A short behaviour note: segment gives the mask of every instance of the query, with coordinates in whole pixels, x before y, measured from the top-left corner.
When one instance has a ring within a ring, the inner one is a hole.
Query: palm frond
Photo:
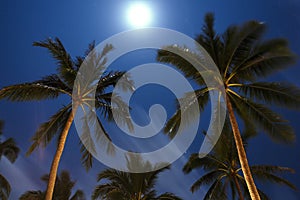
[[[241,116],[243,117],[241,117],[243,122],[244,122],[244,129],[242,134],[242,138],[244,142],[245,141],[244,143],[251,138],[255,137],[255,135],[256,137],[258,133],[257,131],[257,127],[256,127],[254,122],[249,119],[249,116],[242,116],[244,115],[240,113],[238,114]],[[246,145],[245,146],[246,148]]]
[[[88,48],[86,50],[84,54],[84,57],[88,56],[90,52],[92,52],[96,46],[96,43],[94,39],[92,42],[88,44]]]
[[[191,155],[188,161],[183,168],[183,172],[186,173],[190,173],[193,169],[202,168],[205,170],[215,170],[219,168],[220,167],[226,167],[225,163],[224,163],[216,157],[213,155],[209,154],[202,158],[200,158],[198,153],[196,153]]]
[[[4,156],[12,163],[15,162],[16,158],[17,158],[20,151],[19,147],[16,144],[16,143],[13,138],[9,138],[7,139],[3,142],[1,141],[1,137],[0,140],[0,159],[1,161],[1,157]],[[4,126],[4,122],[0,120],[0,136],[2,135],[2,131]]]
[[[106,145],[106,152],[109,154],[114,154],[115,152],[114,146],[113,146],[111,138],[108,133],[103,126],[103,125],[99,117],[97,117],[97,121],[99,125],[100,126],[96,126],[95,129],[96,139],[99,145]],[[98,128],[101,128],[101,131],[98,130]]]
[[[97,185],[94,190],[92,194],[91,199],[95,200],[97,199],[110,200],[109,196],[110,197],[113,197],[121,195],[123,197],[127,195],[121,192],[123,191],[120,191],[120,188],[113,184],[103,184],[101,185]],[[113,198],[112,198],[110,199],[115,199]],[[121,197],[120,199],[122,199]]]
[[[30,101],[35,100],[52,99],[56,98],[61,94],[66,94],[71,95],[70,90],[56,75],[52,75],[48,76],[43,78],[43,79],[29,83],[28,83],[13,85],[5,87],[0,90],[0,99],[7,99],[11,101]]]
[[[83,56],[76,56],[75,60],[73,61],[74,63],[74,67],[75,71],[77,71],[78,73],[79,69],[83,63],[85,58],[94,50],[95,46],[96,46],[95,41],[92,41],[88,46],[88,47],[85,52]]]
[[[103,171],[99,174],[98,175],[97,180],[98,182],[103,179],[107,179],[113,182],[122,183],[122,185],[130,185],[129,180],[129,174],[128,174],[124,172],[119,171],[111,169],[108,169]]]
[[[211,13],[207,13],[205,16],[205,23],[203,27],[202,28],[202,32],[204,32],[196,37],[196,41],[207,51],[212,58],[218,67],[220,64],[220,57],[219,55],[223,47],[221,42],[220,40],[220,36],[216,34],[215,30],[214,29],[214,20],[215,22],[214,15]]]
[[[227,36],[229,32],[232,37],[229,41],[225,36],[224,40],[225,42],[224,49],[224,57],[226,65],[226,69],[224,73],[224,77],[228,75],[229,71],[230,73],[232,69],[232,67],[234,71],[234,67],[241,63],[242,61],[248,57],[251,52],[253,47],[260,39],[266,28],[265,24],[255,21],[249,21],[237,28],[229,28],[228,32],[224,34]]]
[[[296,186],[287,180],[275,174],[282,172],[294,172],[294,170],[290,168],[275,166],[268,166],[264,165],[262,166],[252,166],[251,169],[253,173],[253,176],[262,181],[267,181],[276,183],[280,184],[285,185],[295,190],[297,190]]]
[[[4,122],[1,120],[0,121],[0,137],[3,133]]]
[[[21,200],[44,200],[45,198],[45,193],[39,190],[40,191],[27,191],[26,193],[22,194],[20,198],[18,199]]]
[[[209,172],[204,175],[195,182],[193,184],[190,189],[191,189],[192,192],[194,192],[200,189],[200,187],[204,185],[208,185],[212,183],[216,180],[219,180],[224,173],[224,171],[219,170],[215,170],[210,172]]]
[[[157,200],[183,200],[181,198],[171,193],[165,193],[161,195],[160,195],[156,198],[154,199]]]
[[[283,39],[274,39],[262,43],[258,45],[254,48],[253,53],[244,61],[233,70],[228,79],[228,81],[238,79],[236,80],[253,81],[259,78],[266,77],[278,71],[286,68],[291,65],[295,63],[295,54],[289,49],[287,40]]]
[[[104,181],[104,183],[97,186],[93,192],[92,199],[98,199],[98,198],[110,200],[118,200],[134,199],[142,197],[142,199],[169,199],[180,200],[180,198],[170,193],[166,193],[161,195],[157,197],[154,188],[159,174],[170,167],[165,167],[158,170],[145,173],[132,173],[119,171],[112,169],[108,169],[101,172],[98,176],[97,181]],[[144,167],[144,169],[149,169],[152,167],[150,162],[141,160],[143,159],[139,156],[129,155],[127,158],[127,170],[133,170],[137,167]],[[160,164],[164,166],[166,164]]]
[[[81,146],[80,150],[82,155],[81,157],[81,161],[87,171],[92,167],[93,162],[93,158],[92,154],[96,155],[96,149],[95,144],[92,138],[91,128],[87,118],[85,116],[83,119],[82,135],[81,133],[80,138],[80,146]],[[88,147],[89,149],[86,148]]]
[[[56,179],[53,195],[53,199],[68,200],[70,197],[70,199],[79,200],[85,200],[85,196],[83,192],[84,191],[78,190],[76,191],[72,197],[71,198],[72,190],[77,182],[72,180],[69,172],[65,170],[62,170],[59,175]],[[50,175],[46,174],[42,176],[41,179],[43,181],[47,184],[49,180],[49,176]],[[33,191],[34,193],[41,192],[39,191]],[[43,195],[45,195],[45,192],[42,192]],[[31,191],[30,191],[31,194],[33,192]],[[44,199],[43,197],[41,200]]]
[[[182,57],[168,50],[168,49],[172,47],[165,47],[165,48],[158,51],[157,58],[156,58],[158,62],[160,62],[174,65],[175,66],[180,69],[184,73],[185,77],[189,77],[195,79],[196,77],[197,71],[193,66],[192,64]],[[177,48],[177,46],[174,47]]]
[[[103,94],[104,90],[109,86],[114,86],[115,82],[119,78],[123,75],[121,72],[110,72],[101,77],[103,75],[107,58],[102,56],[105,56],[112,47],[111,45],[106,45],[100,54],[95,50],[91,51],[88,57],[84,61],[76,78],[76,83],[74,84],[73,93],[77,94],[79,98],[83,99],[88,98],[86,99],[95,98],[90,96],[91,92],[96,91],[96,96]],[[130,83],[129,79],[123,78],[124,83]]]
[[[204,198],[204,200],[216,200],[214,199],[222,200],[226,200],[227,198],[227,196],[222,189],[222,183],[218,178],[217,181],[216,179],[212,185],[211,185]]]
[[[232,200],[235,200],[237,195],[236,196],[237,190],[236,186],[233,181],[230,181],[229,184],[230,184],[230,188],[231,192]]]
[[[142,179],[142,182],[144,186],[145,187],[141,188],[143,192],[148,194],[152,192],[152,193],[156,193],[153,191],[153,187],[154,188],[160,173],[166,170],[170,169],[168,165],[167,167],[162,168],[158,170],[141,174],[140,178]],[[150,167],[146,167],[147,170]]]
[[[208,60],[205,56],[201,55],[204,54],[200,51],[196,53],[185,47],[180,47],[176,45],[172,45],[174,46],[169,46],[163,47],[163,49],[158,51],[157,57],[157,61],[164,63],[170,64],[174,66],[182,72],[187,78],[191,78],[196,81],[199,85],[204,85],[205,83],[203,77],[203,75],[211,76],[213,78],[214,73],[210,70],[208,66],[212,65],[211,60]]]
[[[11,187],[9,183],[5,178],[5,177],[0,174],[0,196],[1,198],[1,195],[4,200],[8,199],[9,196],[11,191]]]
[[[183,98],[179,99],[179,100],[182,105],[182,108],[178,102],[177,105],[177,109],[173,116],[168,120],[164,128],[164,132],[168,134],[171,138],[175,137],[175,136],[178,131],[179,125],[181,124],[181,120],[184,120],[184,124],[188,125],[193,122],[194,122],[197,117],[199,117],[195,115],[199,114],[194,108],[194,106],[198,104],[199,110],[202,111],[209,100],[209,90],[206,88],[201,88],[191,93],[187,93]],[[185,116],[184,119],[181,119],[181,116]],[[194,94],[195,94],[197,99],[194,99]]]
[[[64,170],[62,171],[61,171],[58,177],[57,177],[55,186],[54,191],[55,198],[60,199],[69,199],[69,198],[71,195],[72,189],[74,186],[76,182],[72,180],[70,175],[68,171]]]
[[[294,109],[299,109],[300,101],[300,89],[296,86],[288,83],[272,82],[256,82],[254,83],[237,85],[238,89],[242,92],[248,97],[252,99],[255,98],[255,99],[263,101],[263,103],[274,103],[280,106],[283,106]]]
[[[0,198],[4,200],[8,200],[7,199],[6,193],[5,195],[4,193],[1,189],[0,192]]]
[[[79,143],[80,147],[81,157],[81,162],[84,167],[85,167],[86,171],[87,171],[92,168],[93,164],[93,160],[94,158],[90,151],[85,147],[81,141],[80,139],[80,145]]]
[[[102,58],[107,56],[109,52],[111,52],[114,48],[112,44],[106,44],[105,46],[101,51],[100,57]]]
[[[0,159],[1,157],[1,156],[5,156],[11,163],[15,162],[16,158],[17,158],[20,151],[19,147],[16,144],[14,140],[15,139],[9,138],[2,143],[0,143]]]
[[[127,126],[128,130],[132,132],[133,130],[133,126],[131,118],[129,111],[130,111],[129,105],[126,104],[118,94],[114,94],[112,97],[112,93],[104,93],[102,94],[98,94],[96,97],[96,108],[100,111],[101,115],[109,121],[115,120],[119,124],[123,126]]]
[[[129,75],[125,74],[125,72],[117,71],[111,71],[102,76],[100,80],[99,80],[97,89],[97,93],[102,93],[104,89],[105,89],[109,86],[114,86],[118,83],[122,88],[125,91],[134,91],[135,88],[134,87],[133,80],[131,80]]]
[[[228,116],[225,121],[222,132],[210,155],[208,156],[213,156],[215,157],[210,158],[216,160],[214,161],[219,163],[216,165],[218,163],[215,163],[215,167],[218,166],[218,167],[227,168],[230,161],[232,161],[236,162],[237,159],[238,161],[238,157],[236,147],[233,136],[231,125]]]
[[[98,112],[99,111],[101,115],[102,116],[109,121],[111,121],[115,118],[114,117],[112,112],[113,108],[111,100],[112,100],[111,93],[104,93],[106,94],[97,95],[96,98],[95,106]],[[117,98],[116,100],[118,101]],[[117,105],[116,108],[118,107]]]
[[[65,49],[65,48],[59,38],[55,38],[53,41],[51,38],[46,39],[46,40],[33,43],[33,46],[37,46],[42,47],[48,49],[48,50],[52,56],[57,62],[58,67],[57,68],[59,75],[67,85],[71,88],[72,88],[75,79],[77,74],[77,72],[74,68],[74,64],[70,56]]]
[[[249,118],[251,115],[252,120],[261,128],[274,140],[280,142],[290,142],[294,141],[295,137],[295,135],[291,126],[287,124],[287,121],[283,119],[280,115],[272,111],[268,108],[260,104],[255,103],[248,99],[240,96],[234,95],[230,93],[231,94],[228,94],[231,100],[235,105],[239,104],[240,112],[244,112],[244,113],[249,115]]]
[[[254,165],[250,167],[252,168],[250,169],[254,172],[253,173],[259,172],[257,173],[284,173],[288,172],[291,173],[295,173],[295,170],[291,168],[278,166],[268,165]]]
[[[96,149],[96,145],[100,145],[105,149],[108,154],[114,154],[115,150],[110,138],[109,134],[104,128],[101,121],[98,116],[94,112],[90,111],[81,119],[82,123],[81,133],[80,138],[81,139],[79,143],[81,147],[80,146],[81,155],[82,153],[81,160],[81,161],[83,165],[87,171],[92,167],[94,158],[92,156],[97,154]]]
[[[36,132],[32,138],[32,143],[28,150],[26,154],[29,155],[38,147],[40,146],[44,147],[47,146],[54,136],[60,134],[64,127],[67,121],[70,114],[72,105],[70,103],[68,106],[64,107],[51,117],[50,120],[42,124]]]
[[[257,129],[258,129],[257,124],[256,126],[254,119],[253,121],[248,112],[245,111],[246,109],[244,104],[240,104],[239,101],[235,100],[232,100],[231,102],[233,106],[234,111],[235,111],[242,121],[244,126],[244,128],[242,138],[246,140],[252,138],[258,134]]]

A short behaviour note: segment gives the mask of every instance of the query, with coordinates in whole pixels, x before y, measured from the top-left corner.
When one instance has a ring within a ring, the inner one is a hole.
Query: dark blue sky
[[[34,1],[1,0],[0,5],[0,23],[1,27],[0,36],[0,56],[1,62],[0,87],[8,85],[36,80],[46,75],[55,73],[55,64],[46,51],[36,47],[32,47],[32,42],[50,37],[59,37],[72,56],[82,55],[88,44],[94,40],[99,43],[109,37],[120,32],[131,29],[126,19],[126,11],[131,1],[122,0],[100,1],[93,0],[85,1],[74,0],[70,1]],[[293,51],[298,55],[300,54],[300,17],[299,13],[300,2],[296,0],[231,0],[227,1],[215,0],[206,1],[196,0],[187,1],[181,0],[147,1],[153,11],[154,19],[150,26],[169,28],[179,31],[193,37],[200,32],[203,22],[203,16],[208,12],[214,12],[216,19],[216,29],[221,33],[228,25],[241,23],[247,20],[254,19],[267,23],[268,27],[266,37],[283,37],[287,38]],[[16,103],[0,101],[0,119],[5,120],[5,137],[14,137],[22,150],[19,158],[15,164],[11,165],[2,159],[0,165],[0,171],[6,176],[13,186],[11,199],[15,199],[26,190],[45,189],[38,177],[48,172],[53,155],[55,144],[51,145],[44,150],[39,150],[28,157],[24,155],[30,144],[29,140],[39,125],[50,117],[59,108],[67,103],[64,98],[52,101]],[[298,141],[292,146],[275,144],[263,134],[249,143],[249,159],[251,164],[269,164],[286,166],[294,168],[297,172],[293,175],[286,177],[300,188],[300,145]],[[96,184],[96,174],[105,167],[97,162],[90,172],[86,173],[80,163],[80,158],[77,133],[72,128],[59,169],[68,169],[77,181],[77,187],[85,189],[88,196]],[[193,173],[187,176],[182,175],[181,169],[187,157],[183,157],[173,165],[172,170],[161,175],[157,187],[158,191],[166,191],[173,192],[187,200],[200,199],[206,190],[200,191],[192,195],[188,189],[193,181],[200,176],[202,172]],[[275,200],[287,199],[292,200],[300,199],[300,195],[284,187],[269,184],[265,185],[258,184]],[[272,80],[279,80],[288,81],[300,86],[300,72],[299,63],[289,69],[272,77]],[[291,121],[297,135],[300,129],[299,121],[300,114],[294,111],[278,110]],[[139,58],[138,62],[150,61],[154,58]],[[198,149],[196,140],[192,149]],[[127,62],[127,66],[136,62]]]

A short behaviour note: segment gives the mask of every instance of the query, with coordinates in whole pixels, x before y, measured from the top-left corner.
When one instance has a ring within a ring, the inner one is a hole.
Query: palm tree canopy
[[[58,177],[57,176],[55,187],[54,189],[53,200],[85,200],[85,196],[82,190],[76,190],[74,194],[72,196],[72,190],[75,185],[76,182],[72,180],[68,171],[62,171]],[[40,191],[28,191],[22,195],[19,199],[22,200],[43,200],[45,197],[45,192],[43,192],[39,190]],[[41,181],[42,180],[46,183],[48,182],[49,176],[45,175],[41,177]]]
[[[264,104],[281,106],[292,109],[299,109],[300,101],[300,90],[297,86],[284,82],[268,82],[260,80],[282,70],[295,63],[295,56],[288,47],[288,43],[285,39],[279,38],[267,40],[263,40],[263,35],[266,29],[266,24],[256,21],[249,21],[241,25],[235,25],[228,27],[223,34],[217,34],[214,28],[214,15],[210,13],[205,16],[205,23],[202,29],[202,33],[196,37],[196,41],[207,51],[214,61],[221,74],[226,92],[234,109],[241,119],[245,122],[244,125],[250,135],[256,134],[256,127],[267,133],[270,137],[276,141],[290,142],[294,140],[295,136],[292,128],[284,118]],[[204,108],[208,101],[210,88],[206,87],[201,76],[194,67],[183,58],[169,51],[170,48],[183,53],[182,55],[189,53],[201,62],[197,56],[197,52],[187,51],[184,47],[180,47],[173,45],[158,51],[157,60],[160,62],[172,64],[181,71],[186,77],[194,79],[198,83],[200,87],[196,92],[200,109]],[[167,134],[174,135],[177,131],[178,125],[180,122],[180,107],[168,122],[164,130]],[[187,107],[184,112],[188,112]]]
[[[104,180],[105,183],[98,185],[93,192],[92,199],[115,200],[162,200],[166,199],[171,200],[180,200],[182,199],[171,193],[165,193],[158,196],[154,188],[159,174],[170,167],[166,167],[159,170],[145,173],[132,173],[119,171],[112,169],[108,169],[101,172],[98,176],[97,181],[99,182]],[[129,169],[138,162],[140,166],[144,165],[148,170],[150,163],[141,161],[139,156],[128,159],[128,165],[127,165]]]
[[[194,192],[205,186],[209,187],[204,199],[228,199],[229,190],[232,198],[233,199],[238,198],[238,192],[237,183],[238,183],[243,196],[246,199],[250,199],[248,189],[245,180],[240,173],[241,169],[237,152],[229,123],[227,120],[220,138],[211,153],[205,157],[199,158],[199,154],[192,154],[182,170],[186,173],[190,173],[192,170],[203,169],[206,173],[197,180],[191,187],[191,191]],[[295,190],[297,188],[292,184],[281,176],[282,173],[292,173],[295,171],[291,168],[269,165],[254,165],[250,166],[253,176],[258,181],[275,183],[285,185]],[[258,190],[262,200],[269,200],[268,196],[262,191]],[[243,134],[245,146],[246,146],[249,138]]]
[[[103,73],[98,82],[95,98],[96,98],[96,107],[103,117],[109,120],[113,120],[112,109],[118,110],[118,112],[125,112],[124,109],[120,109],[123,102],[118,98],[114,98],[116,107],[112,105],[111,93],[107,91],[110,87],[115,85],[120,78],[124,75],[122,86],[124,90],[132,90],[132,82],[128,77],[124,76],[125,72],[117,71],[103,72],[107,54],[113,49],[112,45],[106,45],[102,52],[99,53],[93,50],[95,46],[95,42],[91,43],[83,56],[78,56],[73,59],[66,50],[61,41],[57,38],[53,39],[49,38],[44,41],[34,42],[33,45],[47,49],[56,62],[57,66],[57,74],[48,75],[36,81],[4,87],[0,90],[0,99],[6,99],[12,101],[34,101],[48,99],[54,99],[62,95],[68,95],[72,101],[72,94],[74,83],[80,67],[88,54],[93,53],[93,58],[99,62],[95,68],[98,73]],[[70,102],[64,106],[47,121],[42,123],[32,138],[32,144],[28,150],[27,155],[31,154],[38,146],[45,147],[50,143],[54,137],[59,137],[68,119],[68,117],[72,111],[72,103]],[[81,141],[82,162],[88,170],[92,165],[92,155],[86,150]],[[87,104],[90,102],[82,95],[80,101]],[[124,122],[131,128],[130,121]],[[122,115],[130,115],[126,113]],[[107,137],[109,137],[107,133],[105,133]]]

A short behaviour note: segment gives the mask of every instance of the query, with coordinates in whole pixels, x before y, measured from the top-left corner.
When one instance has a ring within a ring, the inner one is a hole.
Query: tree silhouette
[[[300,89],[296,86],[288,83],[278,82],[266,82],[260,80],[276,72],[282,70],[293,64],[295,60],[295,56],[288,47],[288,42],[284,39],[279,39],[263,40],[262,37],[266,28],[266,24],[256,21],[249,21],[239,26],[235,25],[229,26],[223,34],[217,34],[214,28],[214,15],[210,13],[205,16],[205,23],[202,28],[202,32],[195,40],[209,53],[219,70],[223,80],[221,80],[226,92],[226,101],[227,109],[231,124],[241,167],[250,193],[251,198],[256,200],[260,199],[259,195],[252,177],[236,117],[239,116],[243,121],[247,134],[256,134],[256,128],[261,129],[275,140],[278,141],[290,142],[294,140],[295,136],[292,128],[283,117],[263,104],[281,106],[294,109],[299,109],[300,97]],[[200,74],[188,61],[169,50],[191,57],[201,63],[203,60],[199,54],[183,47],[175,45],[168,46],[158,52],[157,61],[172,64],[184,73],[185,76],[194,79],[200,87],[196,92],[198,99],[199,107],[203,110],[209,99],[209,91],[213,90],[218,91],[218,88],[208,88]],[[179,126],[181,112],[192,112],[187,105],[183,111],[179,109],[168,122],[164,131],[172,136],[177,130]],[[194,105],[197,102],[189,102]]]
[[[95,97],[95,106],[106,119],[112,120],[112,108],[120,112],[124,112],[122,101],[116,97],[114,99],[116,107],[111,105],[111,93],[107,92],[107,88],[114,86],[119,79],[124,75],[124,72],[117,71],[107,72],[102,72],[107,61],[106,57],[109,52],[113,49],[112,45],[106,45],[102,52],[92,51],[95,47],[95,43],[90,44],[84,56],[79,56],[74,59],[68,54],[58,37],[53,40],[49,38],[44,41],[32,43],[35,46],[46,48],[57,62],[57,74],[53,74],[45,77],[40,80],[28,83],[13,85],[5,87],[0,90],[0,99],[6,99],[12,101],[32,101],[57,98],[62,95],[67,95],[72,101],[68,105],[63,107],[46,122],[40,125],[40,126],[32,138],[32,144],[27,153],[29,155],[39,146],[46,147],[56,135],[59,139],[57,149],[51,166],[50,175],[46,197],[47,200],[51,200],[52,196],[58,167],[63,151],[68,134],[76,112],[79,107],[84,109],[83,105],[88,106],[93,103],[90,99],[88,90],[93,86],[87,86],[76,91],[76,96],[72,96],[75,79],[81,66],[84,62],[85,57],[91,53],[90,59],[86,62],[94,63],[88,73],[92,74],[94,78],[100,78],[94,81],[98,81]],[[84,145],[93,145],[93,141],[90,138],[90,133],[85,126],[85,134],[81,143],[82,161],[87,170],[92,166],[92,154],[86,149]],[[132,90],[131,81],[125,77],[122,83],[123,89],[128,90]],[[87,79],[91,77],[83,77],[87,74],[79,74],[81,79]],[[97,75],[103,73],[103,76],[99,77]],[[101,124],[99,117],[97,121]],[[126,123],[130,126],[128,119]],[[107,132],[103,133],[108,137]],[[123,113],[127,116],[129,113]],[[76,88],[79,89],[78,85]]]
[[[158,195],[154,188],[159,174],[165,170],[169,169],[169,167],[165,167],[155,171],[144,173],[132,173],[119,171],[112,169],[108,169],[101,172],[98,176],[97,181],[99,182],[106,179],[105,183],[98,185],[93,192],[92,199],[115,200],[180,200],[182,199],[171,193],[165,193]],[[138,167],[142,167],[145,169],[151,169],[151,163],[142,161],[142,159],[138,156],[133,156],[128,159],[128,163],[127,165],[129,170]]]
[[[247,187],[244,177],[240,174],[241,168],[231,129],[229,123],[227,123],[224,128],[221,137],[210,154],[203,158],[199,158],[198,154],[192,154],[182,170],[186,173],[190,173],[192,170],[203,169],[206,173],[193,183],[190,190],[193,192],[206,185],[209,187],[204,199],[209,200],[219,199],[217,200],[227,199],[231,196],[233,200],[237,199],[242,200],[247,199],[251,199]],[[294,185],[279,175],[282,173],[287,172],[294,173],[293,169],[285,167],[269,165],[252,165],[250,168],[255,179],[259,181],[274,183],[285,185],[293,189],[297,189]],[[269,200],[269,197],[262,191],[257,189],[262,200]],[[249,137],[243,137],[246,147]]]
[[[74,194],[72,196],[72,190],[75,185],[76,182],[71,180],[71,179],[70,175],[68,171],[62,171],[58,177],[56,178],[56,182],[53,195],[53,200],[84,200],[86,199],[84,194],[82,190],[76,190]],[[23,194],[19,199],[22,200],[44,200],[46,192],[43,192],[39,190],[40,191],[28,191]],[[47,184],[49,180],[49,175],[45,175],[41,177],[41,180],[45,182]]]

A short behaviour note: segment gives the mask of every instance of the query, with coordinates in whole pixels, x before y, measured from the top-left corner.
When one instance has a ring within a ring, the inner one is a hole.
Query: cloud
[[[34,189],[32,188],[37,188],[37,186],[33,180],[28,176],[24,169],[22,165],[11,164],[8,160],[4,158],[1,162],[0,167],[3,174],[9,182],[12,187],[11,196],[9,196],[13,199],[17,199],[24,191]]]
[[[34,159],[30,157],[25,159],[24,155],[19,155],[19,156],[15,163],[10,163],[5,157],[1,159],[0,166],[1,170],[1,174],[3,174],[9,182],[12,188],[11,194],[10,195],[10,199],[18,199],[25,191],[32,190],[36,190],[43,189],[39,186],[41,185],[40,177],[45,171],[42,164],[38,163],[38,160],[34,160]]]

